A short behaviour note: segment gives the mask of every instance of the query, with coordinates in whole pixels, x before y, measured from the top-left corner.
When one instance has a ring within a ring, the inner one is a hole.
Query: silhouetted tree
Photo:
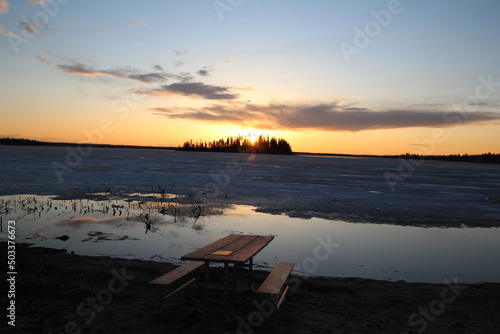
[[[235,153],[239,152],[252,153],[275,154],[293,154],[291,147],[287,141],[281,138],[259,136],[257,140],[254,143],[249,136],[245,137],[240,135],[235,137],[229,137],[225,139],[214,140],[211,142],[202,142],[204,141],[194,142],[192,139],[184,142],[181,149],[187,151],[200,151],[223,152],[231,152]]]
[[[488,153],[472,155],[466,153],[464,154],[438,155],[422,155],[406,153],[399,156],[398,157],[405,159],[411,159],[416,160],[420,159],[424,160],[430,160],[453,161],[460,162],[483,163],[493,163],[497,164],[500,163],[500,154],[494,154],[488,151]]]

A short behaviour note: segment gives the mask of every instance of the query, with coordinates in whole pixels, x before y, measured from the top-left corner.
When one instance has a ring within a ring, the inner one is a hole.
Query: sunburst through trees
[[[218,140],[208,141],[198,141],[196,142],[192,140],[186,141],[183,145],[181,149],[185,151],[201,151],[220,152],[243,153],[281,154],[293,154],[290,144],[285,139],[266,136],[260,136],[256,139],[249,136],[240,136],[231,136],[225,139],[222,138]]]

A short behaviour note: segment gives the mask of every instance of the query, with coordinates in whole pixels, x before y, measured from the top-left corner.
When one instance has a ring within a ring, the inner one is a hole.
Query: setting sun
[[[240,130],[236,130],[235,135],[240,135],[249,140],[252,145],[254,145],[260,136],[273,136],[273,135],[272,131],[267,131],[251,128],[246,128],[248,129]]]

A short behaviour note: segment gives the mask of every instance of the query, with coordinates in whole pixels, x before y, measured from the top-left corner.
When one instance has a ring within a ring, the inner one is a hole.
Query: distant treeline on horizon
[[[500,154],[497,154],[489,152],[489,153],[478,154],[470,155],[466,153],[464,154],[438,155],[426,155],[412,154],[408,153],[400,155],[399,158],[407,159],[420,160],[428,160],[451,161],[465,162],[478,163],[487,163],[500,164]]]
[[[248,137],[246,143],[243,136],[227,138],[232,145],[228,145],[227,139],[210,142],[199,142],[195,143],[191,141],[184,143],[188,147],[169,147],[149,146],[127,145],[70,143],[60,142],[47,142],[28,139],[12,138],[0,138],[0,145],[37,146],[53,146],[64,147],[87,146],[103,148],[160,149],[195,151],[230,152],[261,153],[266,153],[256,149],[268,149],[280,147],[286,151],[290,150],[288,154],[296,154],[291,151],[290,145],[285,140],[273,138],[270,141],[263,137],[264,141],[260,142],[262,146],[259,147],[259,139],[252,144]],[[422,160],[434,160],[456,162],[485,163],[496,164],[500,164],[500,153],[467,154],[435,155],[426,155],[412,154],[408,153],[399,155],[358,155],[342,154],[314,153],[300,152],[300,154],[307,154],[323,156],[358,156],[363,157],[396,158]],[[237,143],[236,138],[239,138],[240,146],[231,146]]]
[[[0,145],[35,146],[51,146],[64,147],[68,146],[70,147],[83,146],[101,148],[122,148],[145,149],[175,149],[175,147],[144,146],[134,145],[125,145],[103,144],[79,143],[57,142],[48,142],[28,139],[16,138],[0,138]]]
[[[260,136],[254,140],[249,136],[240,136],[242,135],[211,141],[202,141],[194,142],[191,140],[185,142],[182,147],[182,151],[196,151],[219,152],[242,153],[275,154],[293,154],[291,147],[285,139],[266,136]]]

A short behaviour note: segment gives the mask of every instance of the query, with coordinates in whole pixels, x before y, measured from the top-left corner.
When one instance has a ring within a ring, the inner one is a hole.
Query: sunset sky
[[[399,154],[403,153],[440,154],[500,152],[500,0],[444,0],[440,1],[414,0],[312,1],[300,0],[142,0],[0,0],[0,136],[56,141],[165,146],[179,146],[186,140],[209,140],[240,134],[262,134],[285,138],[295,151],[308,152],[366,154]]]

